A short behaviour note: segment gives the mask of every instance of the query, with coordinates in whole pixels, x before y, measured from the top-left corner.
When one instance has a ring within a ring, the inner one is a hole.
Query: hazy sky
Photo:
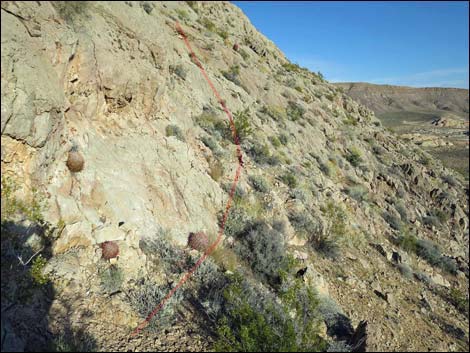
[[[287,56],[291,61],[315,71],[321,71],[328,80],[333,82],[354,81],[423,87],[430,86],[469,88],[469,9],[468,2],[245,2],[235,1],[234,4],[241,8],[258,30],[272,40]]]

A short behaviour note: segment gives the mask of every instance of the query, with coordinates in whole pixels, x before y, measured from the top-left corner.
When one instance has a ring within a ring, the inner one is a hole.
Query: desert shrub
[[[187,257],[184,251],[172,245],[170,240],[169,231],[161,228],[156,235],[152,237],[148,236],[141,239],[139,245],[144,254],[151,258],[156,258],[158,265],[163,267],[167,272],[172,273],[179,274],[187,270]]]
[[[358,149],[354,148],[351,148],[346,156],[347,161],[354,167],[358,167],[362,162],[361,154]]]
[[[357,126],[358,124],[358,123],[357,119],[356,119],[350,115],[348,115],[343,121],[344,124],[346,125]]]
[[[187,12],[183,9],[176,9],[175,11],[178,16],[179,19],[181,20],[185,20],[189,18],[189,16]]]
[[[449,174],[442,177],[442,180],[449,185],[455,187],[457,186],[457,182],[456,178],[452,175]]]
[[[232,206],[229,213],[225,223],[224,234],[227,236],[231,236],[236,237],[243,233],[245,229],[251,225],[253,221],[253,219],[246,210],[241,203],[235,202]],[[223,221],[222,220],[222,212],[219,216],[219,222]]]
[[[100,271],[99,275],[102,289],[105,293],[110,294],[116,293],[121,288],[124,278],[122,270],[116,266],[112,265]]]
[[[367,188],[362,185],[353,185],[355,186],[350,186],[346,188],[346,193],[352,198],[359,202],[361,202],[365,200],[367,200],[368,192]]]
[[[324,162],[320,160],[318,161],[319,167],[319,168],[322,172],[324,175],[328,176],[328,177],[332,175],[332,169],[328,162]]]
[[[288,105],[288,106],[286,110],[287,116],[291,121],[296,121],[302,118],[305,112],[305,110],[302,106],[295,102],[289,100]]]
[[[247,59],[248,61],[249,55],[244,49],[240,48],[238,51],[238,52],[246,62]]]
[[[236,131],[238,137],[242,139],[248,137],[253,132],[252,129],[250,121],[249,109],[247,107],[246,109],[237,111],[233,116],[233,119]]]
[[[438,265],[440,261],[441,257],[441,253],[439,247],[431,241],[430,241],[426,239],[417,239],[416,247],[416,251],[417,255],[423,258],[429,263],[432,265]]]
[[[352,347],[349,345],[348,345],[347,341],[334,341],[330,343],[326,352],[352,352],[353,347]]]
[[[434,283],[430,277],[426,274],[422,272],[415,272],[414,275],[415,278],[419,281],[425,284],[425,285],[429,287],[433,287],[434,285]]]
[[[455,308],[465,315],[468,315],[469,311],[469,300],[468,291],[464,292],[460,290],[457,288],[451,288],[448,295],[448,299]]]
[[[156,308],[167,295],[171,289],[171,287],[164,285],[160,285],[150,281],[145,281],[144,283],[138,286],[132,291],[128,293],[128,299],[131,306],[140,316],[142,319],[146,319],[151,312]],[[177,318],[177,310],[181,303],[184,297],[184,292],[181,290],[177,290],[165,303],[157,313],[148,322],[148,324],[145,329],[151,332],[157,332],[172,325]]]
[[[39,223],[43,221],[42,212],[45,206],[45,195],[34,188],[32,190],[30,199],[26,201],[16,198],[15,194],[20,188],[18,183],[10,177],[2,175],[1,182],[1,219],[2,223],[13,218],[18,215],[32,222]]]
[[[380,156],[385,154],[386,152],[386,151],[383,147],[378,145],[374,145],[372,148],[373,153]]]
[[[216,28],[215,24],[213,22],[206,18],[202,18],[200,21],[203,26],[208,30],[212,32],[214,32]]]
[[[288,137],[285,133],[281,133],[279,136],[279,140],[282,145],[287,146],[288,142],[289,142],[289,138]]]
[[[398,263],[396,266],[400,272],[404,277],[408,279],[412,279],[413,277],[413,272],[409,265],[408,265],[404,263]]]
[[[224,168],[223,163],[217,160],[212,159],[209,163],[209,174],[214,181],[218,182],[222,177],[224,173]]]
[[[318,231],[313,234],[310,239],[310,243],[315,250],[330,258],[336,258],[339,254],[340,247],[338,241],[346,235],[346,214],[343,209],[332,202],[329,202],[320,209],[328,222],[328,228],[326,229],[318,228]]]
[[[169,124],[171,125],[167,125],[165,130],[166,134],[167,137],[174,136],[179,140],[183,142],[185,142],[185,138],[183,133],[181,129],[176,125],[175,125]]]
[[[228,38],[228,32],[225,30],[221,29],[217,31],[217,34],[224,40]]]
[[[417,246],[417,238],[407,232],[405,232],[405,233],[398,237],[398,243],[405,251],[412,252],[416,252]]]
[[[30,273],[31,277],[36,285],[42,286],[49,282],[49,278],[48,276],[44,274],[44,267],[46,266],[47,262],[47,261],[42,255],[38,255],[33,261],[30,269]]]
[[[298,184],[297,178],[296,177],[294,173],[290,171],[289,171],[284,174],[280,176],[280,180],[285,184],[291,188],[295,188]]]
[[[262,280],[272,285],[279,284],[279,270],[282,269],[286,259],[286,252],[283,234],[262,221],[257,221],[243,235],[238,243],[237,252],[240,257],[249,264],[255,274]]]
[[[402,228],[402,223],[400,219],[392,213],[385,211],[383,215],[383,219],[390,225],[392,229],[399,230],[403,229]]]
[[[440,223],[438,217],[431,215],[427,216],[424,216],[422,219],[423,224],[429,226],[439,227]]]
[[[267,144],[262,144],[257,142],[253,142],[252,146],[248,151],[248,153],[251,157],[257,164],[266,165],[278,165],[280,162],[277,156],[272,154]]]
[[[287,115],[286,116],[286,111],[284,108],[277,106],[263,106],[263,108],[259,111],[262,113],[267,115],[273,119],[278,122],[282,122],[286,119]]]
[[[222,75],[228,80],[234,83],[239,86],[241,86],[241,81],[239,80],[240,68],[238,65],[232,65],[228,71],[222,71]]]
[[[224,119],[220,118],[214,110],[210,108],[205,108],[202,114],[196,117],[195,119],[198,125],[209,134],[218,138],[226,137],[228,132],[226,123]]]
[[[445,271],[452,274],[456,274],[458,270],[457,264],[455,260],[446,256],[442,255],[441,250],[438,245],[431,241],[426,239],[420,239],[406,233],[398,238],[398,243],[401,247],[407,251],[414,252],[420,257],[427,261],[430,265],[439,267]]]
[[[395,200],[394,202],[394,206],[397,211],[400,215],[402,221],[407,221],[408,217],[407,218],[407,213],[406,208],[402,200]]]
[[[276,148],[280,147],[281,145],[281,143],[278,137],[276,136],[270,136],[269,139],[272,145]]]
[[[69,24],[73,25],[80,16],[85,16],[91,3],[88,1],[55,1],[51,3],[55,8],[63,19]]]
[[[315,235],[319,231],[317,223],[314,220],[307,212],[302,212],[290,211],[288,215],[289,221],[296,231],[305,236],[310,237]]]
[[[184,65],[179,64],[177,65],[171,65],[169,66],[169,70],[171,74],[175,74],[182,79],[185,80],[187,75],[186,71],[183,66]]]
[[[223,151],[221,150],[219,145],[216,140],[209,136],[203,136],[202,135],[201,140],[213,153],[215,155],[219,157],[223,155]]]
[[[223,317],[219,320],[217,332],[218,338],[214,347],[216,351],[272,352],[293,351],[321,351],[325,349],[325,343],[318,335],[315,318],[311,317],[314,310],[310,310],[317,304],[312,293],[310,300],[296,302],[298,303],[308,302],[302,308],[305,315],[298,318],[292,318],[289,314],[290,309],[287,305],[283,307],[273,298],[264,294],[248,285],[241,275],[232,276],[231,283],[225,288],[223,296],[226,303]]]
[[[270,186],[268,182],[265,178],[261,176],[252,175],[248,178],[251,184],[255,190],[262,193],[266,193],[270,191]]]
[[[304,203],[308,200],[308,194],[303,188],[297,187],[297,188],[289,190],[289,196],[293,199],[298,200]]]

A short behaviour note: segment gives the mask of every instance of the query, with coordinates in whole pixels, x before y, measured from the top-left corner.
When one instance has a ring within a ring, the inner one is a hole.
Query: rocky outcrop
[[[439,292],[432,292],[431,280],[440,288],[468,288],[468,220],[468,197],[462,179],[431,158],[418,148],[382,128],[373,112],[316,75],[291,63],[274,44],[258,32],[236,6],[223,2],[2,2],[2,6],[2,113],[1,118],[2,176],[20,182],[15,195],[27,201],[37,188],[45,204],[42,216],[52,227],[47,263],[42,271],[50,277],[54,295],[46,307],[48,332],[58,333],[65,323],[72,331],[83,325],[99,349],[139,350],[159,348],[176,350],[209,349],[213,333],[207,332],[210,323],[188,304],[180,322],[163,336],[128,338],[141,319],[127,303],[128,293],[149,279],[165,286],[176,284],[180,278],[166,270],[173,254],[188,253],[188,234],[198,231],[212,241],[217,233],[238,162],[226,117],[175,25],[177,20],[211,81],[234,118],[240,133],[244,167],[235,193],[239,208],[228,215],[242,228],[249,218],[268,220],[286,236],[279,241],[302,265],[292,271],[307,267],[302,283],[337,301],[345,313],[327,331],[352,345],[355,351],[371,350],[420,350],[450,347],[456,339],[419,308],[424,290],[437,316],[445,317],[453,326],[462,326],[468,338],[468,320]],[[438,259],[459,258],[458,269],[451,274],[396,242],[403,233],[432,242],[446,253]],[[234,251],[240,239],[234,236],[225,239],[219,259],[227,273],[245,266],[249,277],[255,277],[242,255]],[[31,342],[23,339],[25,329],[7,323],[4,330],[12,346],[31,349]],[[122,280],[122,290],[103,291],[102,274],[118,267],[114,280]],[[78,166],[70,162],[70,151],[79,153]],[[149,248],[142,247],[143,239],[159,240]],[[114,244],[110,254],[103,254],[103,244]],[[191,244],[197,254],[207,247]],[[198,342],[191,346],[187,338],[193,335]],[[177,263],[178,268],[186,269],[187,263]]]

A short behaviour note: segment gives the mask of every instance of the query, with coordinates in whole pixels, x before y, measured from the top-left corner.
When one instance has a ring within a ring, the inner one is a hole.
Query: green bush
[[[280,180],[285,184],[291,188],[295,188],[298,184],[297,178],[296,178],[295,174],[289,171],[290,172],[287,172],[280,177]]]
[[[253,131],[251,125],[250,120],[251,120],[248,107],[247,109],[242,110],[240,110],[234,113],[233,118],[234,123],[237,134],[240,139],[243,139],[247,137],[252,134]]]
[[[288,305],[282,306],[275,300],[248,287],[240,274],[232,277],[231,284],[224,289],[224,297],[226,308],[224,316],[219,320],[217,332],[218,338],[214,347],[216,351],[251,352],[286,352],[305,351],[314,352],[326,350],[326,343],[319,337],[314,314],[317,303],[314,293],[310,291],[300,300],[296,300],[293,306],[301,307],[294,319],[289,314],[292,310],[298,309]]]
[[[468,291],[465,292],[460,290],[457,288],[451,288],[448,297],[450,302],[463,314],[468,316],[469,310],[469,300]]]
[[[167,125],[165,130],[166,134],[167,137],[174,136],[179,140],[183,142],[185,142],[185,138],[182,131],[178,126],[174,125]]]

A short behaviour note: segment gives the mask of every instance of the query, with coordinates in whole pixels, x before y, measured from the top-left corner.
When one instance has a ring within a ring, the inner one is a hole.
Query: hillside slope
[[[140,350],[201,351],[219,347],[236,349],[244,336],[254,337],[250,344],[279,349],[323,349],[390,350],[468,350],[468,189],[461,178],[418,147],[383,129],[372,111],[358,103],[315,74],[290,63],[273,43],[260,34],[238,8],[226,2],[4,2],[2,6],[2,137],[2,350],[89,349],[127,351]],[[228,109],[233,113],[244,156],[244,167],[225,229],[224,241],[189,281],[181,288],[138,336],[129,335],[160,302],[215,238],[238,162],[226,116],[175,27],[179,20],[191,45]],[[241,321],[253,323],[247,330],[236,325]]]
[[[391,129],[403,138],[411,141],[423,147],[430,153],[441,160],[445,166],[452,168],[465,176],[468,181],[469,169],[469,147],[468,143],[469,129],[469,91],[465,89],[447,88],[418,88],[383,85],[376,85],[365,83],[336,83],[335,86],[340,87],[349,96],[373,110],[384,126]]]

